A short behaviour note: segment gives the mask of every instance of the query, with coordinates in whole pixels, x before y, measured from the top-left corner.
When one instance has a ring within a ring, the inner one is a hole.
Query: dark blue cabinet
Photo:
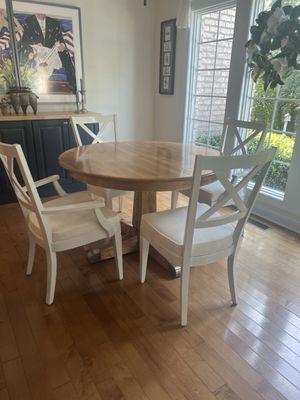
[[[37,167],[33,137],[33,135],[30,121],[16,121],[12,122],[0,122],[0,141],[5,143],[12,144],[20,144],[22,147],[26,158],[31,170],[34,179],[38,179]],[[3,204],[15,201],[15,197],[9,181],[5,171],[2,164],[0,166],[0,204]]]
[[[85,185],[76,181],[59,166],[58,161],[59,155],[76,145],[71,131],[71,127],[68,119],[53,119],[51,120],[18,121],[0,122],[0,142],[13,144],[18,142],[22,147],[34,180],[41,179],[54,174],[60,175],[61,179],[60,183],[67,192],[79,191],[85,189]],[[0,204],[10,203],[16,201],[2,164],[0,162]],[[56,194],[51,186],[47,186],[38,190],[42,197]]]

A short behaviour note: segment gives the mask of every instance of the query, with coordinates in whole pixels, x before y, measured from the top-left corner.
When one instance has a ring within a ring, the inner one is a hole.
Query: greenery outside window
[[[294,70],[289,73],[283,78],[284,86],[277,86],[276,89],[268,89],[265,93],[262,80],[258,80],[257,84],[253,84],[248,74],[246,80],[244,102],[242,106],[242,118],[251,121],[266,121],[269,133],[266,142],[266,146],[274,146],[278,148],[278,152],[266,178],[264,187],[262,192],[278,199],[283,200],[285,191],[295,143],[296,134],[300,127],[300,71]],[[259,0],[255,12],[255,16],[263,9],[269,9],[274,2],[270,0]],[[290,5],[294,6],[300,4],[300,0],[285,0],[282,5]]]

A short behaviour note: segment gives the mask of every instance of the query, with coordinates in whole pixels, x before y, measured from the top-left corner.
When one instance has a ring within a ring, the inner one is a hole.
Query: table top
[[[131,141],[133,142],[102,143],[79,147],[68,150],[59,157],[59,164],[77,180],[93,185],[114,189],[134,191],[161,191],[184,190],[191,188],[195,156],[199,154],[214,156],[219,155],[218,151],[200,146],[170,142],[145,142]],[[204,171],[202,178],[202,186],[214,181],[214,175],[209,171]]]

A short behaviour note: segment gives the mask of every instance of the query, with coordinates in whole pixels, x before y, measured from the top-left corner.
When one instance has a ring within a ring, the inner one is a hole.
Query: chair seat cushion
[[[181,256],[183,253],[183,246],[188,207],[177,208],[177,209],[143,215],[141,226],[141,235],[151,242],[155,246],[155,240],[162,247],[166,248],[170,252],[174,253]],[[213,227],[196,229],[194,233],[192,256],[200,256],[219,252],[229,248],[233,245],[233,234],[235,227],[229,224]],[[210,208],[205,204],[197,204],[197,218]],[[220,215],[215,212],[214,217]]]
[[[93,210],[83,210],[83,211],[71,213],[48,215],[45,217],[49,224],[52,231],[52,238],[53,242],[58,242],[81,238],[83,242],[88,242],[90,239],[95,237],[95,240],[99,240],[107,237],[107,234],[100,224]],[[56,207],[69,205],[91,201],[91,195],[87,192],[77,192],[45,202],[43,207]],[[41,232],[38,220],[35,213],[31,212],[29,215],[29,230],[36,236],[41,237]],[[102,207],[101,210],[102,214],[107,218],[117,217],[117,214],[107,207]]]

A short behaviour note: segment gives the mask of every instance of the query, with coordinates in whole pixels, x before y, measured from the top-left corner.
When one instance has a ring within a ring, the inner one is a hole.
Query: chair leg
[[[113,240],[113,244],[115,253],[115,257],[116,261],[118,276],[119,276],[119,280],[123,280],[123,260],[122,243],[122,239],[121,230],[120,228],[116,230]]]
[[[140,237],[140,279],[141,283],[144,283],[146,278],[147,266],[148,259],[149,249],[150,244],[149,241],[142,237]]]
[[[122,212],[123,198],[122,196],[119,196],[118,200],[119,204],[119,210],[117,211]]]
[[[228,257],[228,277],[230,292],[231,293],[232,305],[237,305],[236,295],[234,277],[234,270],[235,258],[235,254],[232,254],[232,255]]]
[[[32,273],[34,262],[35,256],[36,244],[32,236],[30,234],[29,237],[29,246],[28,261],[27,265],[26,274],[28,276],[30,276]]]
[[[105,198],[105,206],[111,209],[112,209],[113,206],[112,201],[111,191],[109,189],[106,193]]]
[[[177,191],[173,191],[171,197],[171,209],[174,209],[172,210],[176,209],[179,195],[179,192]]]
[[[54,299],[57,271],[57,257],[56,253],[50,250],[46,250],[47,260],[47,284],[46,303],[47,305],[51,305],[53,303]]]
[[[187,325],[188,305],[189,283],[190,279],[190,264],[186,264],[182,266],[181,281],[181,326],[185,326]]]

